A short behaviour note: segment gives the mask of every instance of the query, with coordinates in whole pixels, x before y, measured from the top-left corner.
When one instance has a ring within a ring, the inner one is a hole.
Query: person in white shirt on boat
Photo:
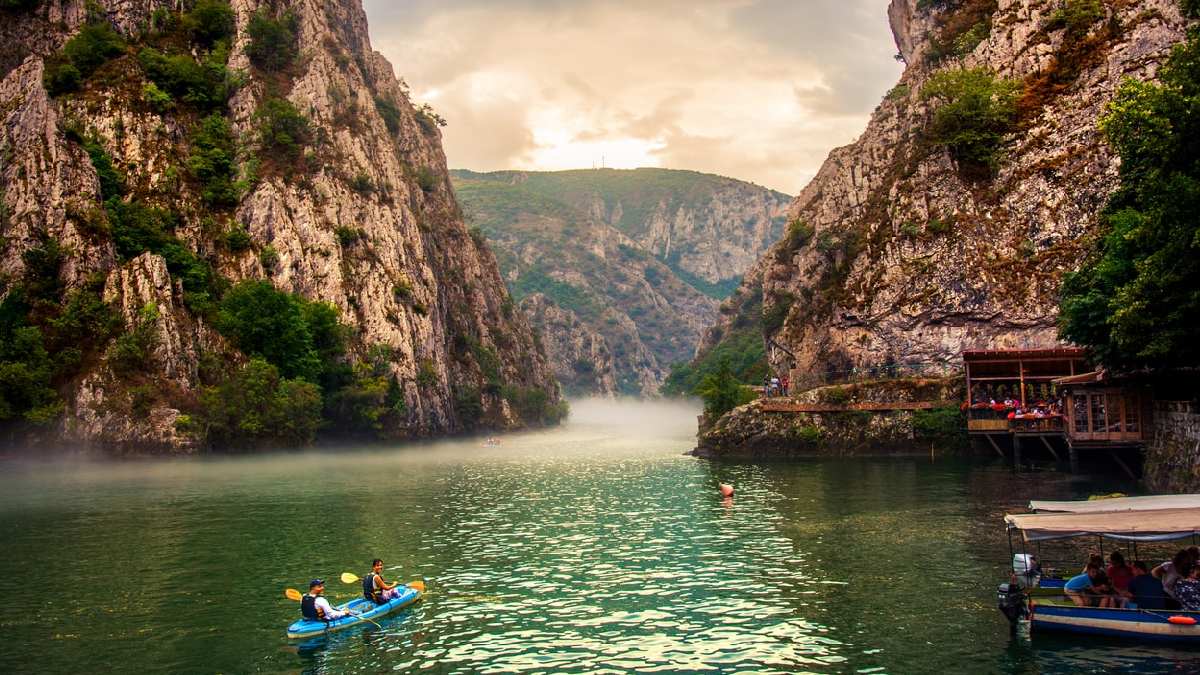
[[[350,615],[350,612],[336,609],[331,606],[327,598],[322,595],[324,591],[324,582],[320,579],[314,579],[310,582],[309,591],[301,600],[301,613],[307,619],[319,621],[332,621]]]

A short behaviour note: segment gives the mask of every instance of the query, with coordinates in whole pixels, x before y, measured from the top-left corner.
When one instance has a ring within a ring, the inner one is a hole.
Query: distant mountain
[[[660,169],[613,170],[604,169],[555,172],[451,172],[453,184],[468,221],[491,242],[510,290],[517,300],[540,296],[523,305],[544,337],[556,373],[570,393],[655,395],[671,364],[692,359],[702,329],[716,320],[717,303],[737,287],[744,272],[782,233],[787,195],[741,181],[697,172]],[[594,376],[609,365],[590,362],[580,349],[589,354],[610,353],[615,378]]]

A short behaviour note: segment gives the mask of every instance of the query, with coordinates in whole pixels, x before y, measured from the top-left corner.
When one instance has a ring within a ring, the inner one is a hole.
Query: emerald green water
[[[1116,668],[1179,673],[1195,664],[1199,653],[1080,640],[1012,639],[992,602],[1009,554],[999,515],[1033,497],[1070,497],[1097,489],[1059,472],[1015,475],[1003,464],[909,458],[808,461],[794,464],[716,464],[682,455],[692,444],[695,410],[668,405],[610,406],[579,404],[572,422],[557,431],[507,436],[498,449],[467,441],[406,448],[309,452],[225,459],[109,463],[0,461],[0,588],[7,607],[0,618],[0,671],[7,672],[514,672],[1004,672],[1102,672]],[[344,570],[360,575],[374,556],[384,558],[388,576],[426,579],[430,593],[422,603],[381,623],[304,643],[288,642],[283,630],[299,613],[282,591],[322,575],[335,600],[356,593],[335,579]],[[735,499],[723,503],[716,490],[720,480],[737,486]]]

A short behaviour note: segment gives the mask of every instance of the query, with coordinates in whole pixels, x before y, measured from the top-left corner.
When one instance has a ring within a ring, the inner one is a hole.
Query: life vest
[[[364,598],[378,604],[384,604],[381,591],[375,587],[374,581],[377,576],[375,573],[370,573],[362,580],[363,588],[363,594]]]
[[[307,594],[302,597],[301,604],[301,612],[303,617],[310,620],[321,621],[325,620],[320,609],[316,606],[315,601],[317,597],[310,594]]]

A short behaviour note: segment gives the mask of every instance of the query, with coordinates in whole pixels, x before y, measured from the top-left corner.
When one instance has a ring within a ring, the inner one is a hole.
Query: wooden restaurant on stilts
[[[1000,455],[1005,455],[1004,447],[1012,447],[1015,454],[1020,452],[1022,439],[1041,443],[1047,450],[1056,455],[1058,450],[1050,441],[1062,437],[1065,426],[1061,393],[1053,381],[1087,371],[1086,353],[1083,349],[1068,347],[1038,349],[988,350],[969,350],[963,352],[968,433],[985,442]]]
[[[1127,473],[1135,475],[1128,462],[1136,453],[1149,438],[1152,424],[1152,389],[1130,378],[1114,379],[1105,369],[1095,370],[1089,366],[1085,350],[1070,346],[1038,349],[990,350],[968,350],[963,353],[967,399],[964,404],[969,434],[1003,457],[1010,448],[1014,462],[1021,464],[1023,452],[1044,451],[1057,461],[1065,450],[1074,468],[1080,451],[1105,451]]]

